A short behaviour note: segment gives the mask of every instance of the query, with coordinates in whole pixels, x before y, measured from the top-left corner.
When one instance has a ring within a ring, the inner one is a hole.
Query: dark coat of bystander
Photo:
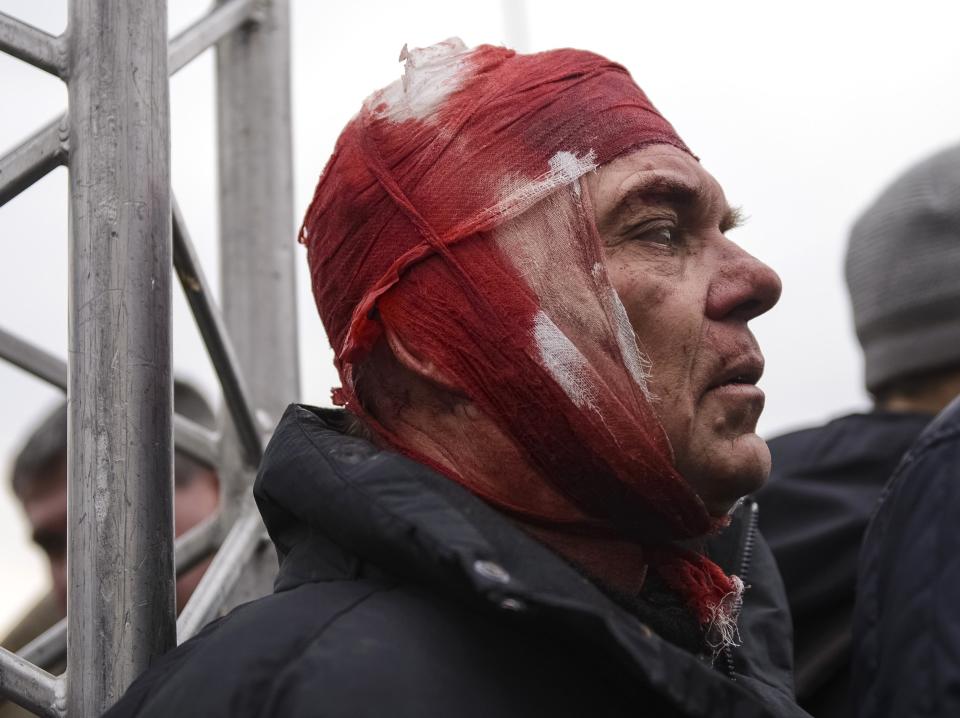
[[[904,718],[960,715],[960,528],[960,397],[940,413],[909,449],[886,488],[865,536],[860,561],[853,631],[853,697],[858,718]]]
[[[849,696],[852,623],[858,557],[862,538],[882,490],[904,453],[931,419],[932,415],[875,411],[841,417],[821,426],[790,433],[769,441],[773,469],[767,484],[756,496],[761,506],[760,528],[776,558],[786,589],[794,624],[795,670],[798,703],[818,718],[847,718],[852,712]]]

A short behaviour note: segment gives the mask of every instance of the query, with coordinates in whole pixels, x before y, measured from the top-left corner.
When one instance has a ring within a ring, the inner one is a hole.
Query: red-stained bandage
[[[522,450],[551,496],[505,477],[483,484],[441,469],[491,504],[530,525],[557,531],[630,540],[648,548],[645,560],[683,596],[703,625],[714,621],[736,589],[735,582],[702,556],[675,547],[673,542],[707,534],[717,526],[696,494],[675,469],[668,440],[647,399],[645,362],[624,309],[606,274],[589,194],[579,178],[624,153],[653,144],[667,144],[690,152],[623,67],[590,53],[570,49],[527,55],[485,45],[469,51],[454,40],[406,54],[405,78],[372,95],[342,133],[318,185],[299,236],[307,249],[316,304],[333,347],[343,386],[336,398],[361,415],[354,391],[354,368],[362,363],[387,326],[414,351],[437,367]],[[398,450],[423,461],[396,437],[385,436]]]

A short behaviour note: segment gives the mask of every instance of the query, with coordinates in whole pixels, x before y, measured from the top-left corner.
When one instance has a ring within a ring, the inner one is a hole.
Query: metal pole
[[[501,4],[502,8],[504,24],[504,34],[506,46],[521,52],[530,52],[529,41],[529,28],[527,3],[523,0],[502,0]]]
[[[8,698],[19,705],[36,714],[56,718],[62,714],[61,685],[58,679],[19,656],[0,647],[0,695]]]
[[[65,163],[67,156],[67,115],[63,116],[46,125],[29,138],[0,158],[0,207],[5,204],[57,167]]]
[[[178,644],[193,637],[201,628],[224,611],[225,604],[231,603],[231,596],[242,575],[251,569],[251,556],[255,556],[257,547],[269,541],[258,513],[252,506],[235,521],[204,577],[178,619],[177,624]]]
[[[179,279],[210,358],[217,373],[224,399],[225,409],[229,414],[247,463],[253,467],[259,464],[263,449],[261,431],[257,424],[246,386],[220,312],[216,305],[187,231],[185,222],[174,198],[173,203],[173,261]]]
[[[224,533],[224,528],[219,515],[214,515],[189,530],[177,538],[174,546],[176,571],[178,575],[190,570],[218,548]],[[18,656],[39,668],[45,669],[64,660],[66,652],[67,620],[63,619],[17,651]]]
[[[264,2],[256,22],[242,27],[217,44],[221,261],[223,315],[255,406],[265,413],[270,430],[288,404],[299,396],[294,269],[296,243],[293,226],[289,54],[289,12],[287,0]]]
[[[132,680],[158,656],[175,645],[172,492],[172,391],[170,322],[171,263],[169,98],[167,77],[166,2],[162,0],[72,0],[69,31],[70,175],[69,402],[68,494],[69,498],[67,711],[74,716],[97,716],[116,701]]]
[[[8,15],[0,11],[0,50],[61,78],[64,74],[63,47],[62,38],[54,36]]]
[[[227,0],[170,40],[168,56],[169,72],[174,74],[212,45],[244,23],[249,21],[260,0]]]
[[[264,0],[250,22],[223,39],[217,45],[217,98],[219,141],[220,237],[223,317],[262,432],[271,430],[287,404],[299,397],[299,378],[294,276],[295,243],[293,229],[289,54],[289,10],[287,0]],[[245,461],[239,434],[225,412],[221,446],[221,509],[225,522],[237,522],[185,610],[181,622],[186,636],[210,617],[269,592],[277,569],[275,556],[260,539],[264,530],[252,504],[251,488],[255,467]]]

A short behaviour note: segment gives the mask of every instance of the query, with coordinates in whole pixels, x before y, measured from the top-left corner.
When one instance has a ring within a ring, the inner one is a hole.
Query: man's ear
[[[384,333],[390,348],[396,358],[404,367],[418,376],[451,392],[459,392],[456,384],[438,367],[431,361],[421,357],[408,348],[404,341],[388,326],[384,326]]]

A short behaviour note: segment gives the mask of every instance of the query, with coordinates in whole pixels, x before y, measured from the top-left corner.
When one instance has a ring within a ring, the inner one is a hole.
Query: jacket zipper
[[[752,499],[749,506],[749,514],[746,533],[742,548],[738,576],[743,583],[745,591],[756,538],[759,508],[758,503]],[[727,677],[734,678],[734,663],[732,646],[725,646],[724,653]],[[735,610],[738,618],[743,606],[743,593],[738,597]]]

